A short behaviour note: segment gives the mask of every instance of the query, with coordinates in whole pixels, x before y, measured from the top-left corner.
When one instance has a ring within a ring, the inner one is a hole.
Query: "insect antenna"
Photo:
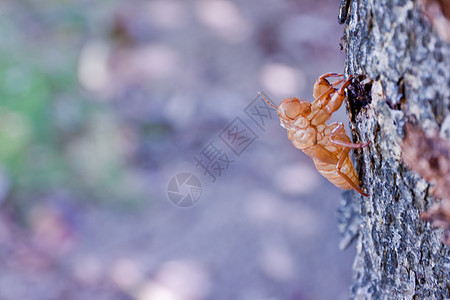
[[[267,100],[266,96],[265,96],[263,91],[258,91],[257,93],[270,105],[276,109],[278,109],[278,107],[268,100]]]

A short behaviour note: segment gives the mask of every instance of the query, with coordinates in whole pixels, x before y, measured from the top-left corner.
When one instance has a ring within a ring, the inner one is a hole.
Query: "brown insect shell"
[[[294,120],[299,116],[307,117],[310,114],[311,110],[311,105],[309,102],[305,101],[301,101],[297,98],[295,97],[291,97],[293,98],[288,98],[283,101],[279,106],[277,111],[279,116],[282,120],[290,121]]]
[[[288,130],[288,136],[295,147],[302,150],[316,144],[317,142],[317,132],[315,127],[311,126],[310,120],[308,118],[311,112],[311,104],[307,101],[300,101],[297,97],[288,98],[280,104],[277,111],[280,118],[280,122],[281,126]]]

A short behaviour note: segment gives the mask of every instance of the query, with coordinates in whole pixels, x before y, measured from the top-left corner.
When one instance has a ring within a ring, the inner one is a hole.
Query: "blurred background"
[[[337,22],[338,2],[329,0],[248,0],[62,1],[2,0],[0,7],[0,299],[98,299],[185,300],[219,299],[258,300],[347,299],[354,249],[339,252],[336,211],[341,191],[319,175],[310,159],[291,145],[275,114],[256,96],[261,89],[277,104],[286,96],[296,96],[311,100],[313,84],[319,75],[329,72],[343,72],[344,54],[339,45],[344,30]],[[334,119],[347,123],[346,113],[341,110]]]

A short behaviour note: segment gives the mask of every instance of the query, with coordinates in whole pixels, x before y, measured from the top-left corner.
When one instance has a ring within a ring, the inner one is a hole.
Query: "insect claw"
[[[370,140],[365,143],[361,145],[361,148],[365,147],[369,145],[371,141]]]
[[[358,191],[356,192],[359,192],[362,196],[366,196],[367,197],[371,195],[365,193],[361,191],[362,192]]]

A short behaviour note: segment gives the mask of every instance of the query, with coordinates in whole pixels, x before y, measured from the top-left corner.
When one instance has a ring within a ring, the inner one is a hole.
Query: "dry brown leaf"
[[[450,143],[439,137],[438,132],[431,136],[426,135],[421,129],[414,128],[410,123],[405,125],[405,137],[402,148],[402,158],[409,167],[425,179],[434,185],[433,195],[437,197],[440,201],[434,204],[427,212],[422,212],[421,217],[425,220],[430,221],[433,226],[444,228],[444,235],[441,240],[450,246]]]

